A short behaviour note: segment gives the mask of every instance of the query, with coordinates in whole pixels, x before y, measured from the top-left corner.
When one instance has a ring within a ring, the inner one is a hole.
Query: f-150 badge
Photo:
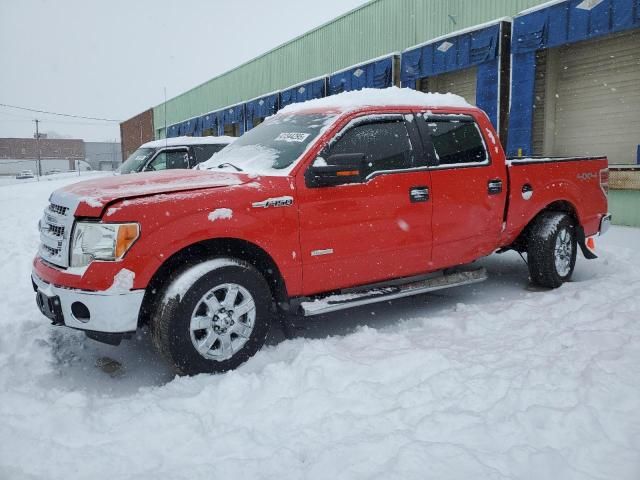
[[[289,196],[282,196],[284,197],[269,198],[260,202],[256,202],[252,203],[252,207],[255,208],[283,207],[287,207],[293,205],[293,197]]]

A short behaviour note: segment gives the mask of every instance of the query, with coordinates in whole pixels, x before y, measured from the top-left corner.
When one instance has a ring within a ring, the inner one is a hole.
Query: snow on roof
[[[463,97],[450,93],[443,94],[435,93],[424,93],[408,88],[399,88],[394,86],[384,89],[364,89],[356,91],[345,92],[331,96],[290,105],[281,110],[280,113],[289,114],[312,109],[334,109],[343,111],[370,106],[414,106],[437,107],[458,107],[467,108],[472,107]]]
[[[179,137],[175,137],[157,140],[145,143],[139,148],[159,148],[167,146],[199,145],[208,144],[229,144],[236,140],[236,137],[226,136],[213,136],[197,137],[181,136]]]

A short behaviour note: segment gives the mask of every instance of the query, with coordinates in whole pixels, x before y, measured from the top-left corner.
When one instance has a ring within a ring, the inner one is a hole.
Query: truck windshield
[[[154,153],[155,149],[151,148],[140,148],[130,155],[126,161],[119,167],[118,172],[124,174],[135,172],[139,172]]]
[[[278,175],[286,174],[291,166],[299,159],[309,146],[336,117],[336,114],[314,114],[277,115],[268,119],[242,136],[223,150],[215,154],[206,162],[199,165],[200,169],[232,168],[253,173]]]

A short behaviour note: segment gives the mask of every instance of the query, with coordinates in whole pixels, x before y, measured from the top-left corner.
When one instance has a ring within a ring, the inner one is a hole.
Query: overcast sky
[[[166,85],[168,99],[195,86],[366,2],[368,0],[172,0],[108,0],[0,0],[0,103],[85,116],[123,120],[162,102]],[[57,117],[0,107],[0,137],[31,137],[34,132],[34,117],[41,120],[41,131],[94,141],[119,139],[119,124]]]

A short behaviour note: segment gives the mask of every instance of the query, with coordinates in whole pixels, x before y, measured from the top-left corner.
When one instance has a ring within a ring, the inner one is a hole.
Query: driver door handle
[[[490,195],[494,195],[499,194],[502,192],[503,183],[501,179],[493,179],[488,181],[488,192]]]
[[[417,186],[415,187],[411,187],[409,194],[410,199],[411,203],[425,202],[429,200],[429,188],[425,186]]]

